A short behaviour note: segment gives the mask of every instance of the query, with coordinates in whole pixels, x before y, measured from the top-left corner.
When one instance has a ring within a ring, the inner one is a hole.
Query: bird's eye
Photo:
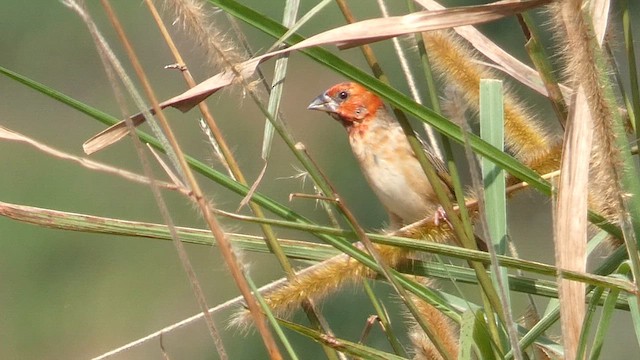
[[[347,91],[342,91],[338,93],[338,98],[342,100],[343,100],[347,99],[349,95]]]

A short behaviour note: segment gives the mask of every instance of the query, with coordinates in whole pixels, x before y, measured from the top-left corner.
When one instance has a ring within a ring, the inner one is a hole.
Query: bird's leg
[[[439,226],[440,221],[444,221],[448,224],[451,229],[452,225],[448,218],[448,217],[442,206],[439,206],[434,214],[434,225]],[[481,251],[488,252],[488,246],[485,240],[478,236],[479,235],[474,234],[474,239],[476,243],[477,248]],[[465,247],[457,239],[456,243],[460,246]]]
[[[403,222],[401,218],[397,215],[394,213],[387,210],[390,223],[390,230],[394,231],[399,229],[403,226]]]

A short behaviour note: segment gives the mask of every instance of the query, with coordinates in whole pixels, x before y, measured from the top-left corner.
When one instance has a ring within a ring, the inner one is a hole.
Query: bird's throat
[[[348,133],[349,137],[354,137],[361,138],[365,136],[369,126],[370,125],[365,122],[357,121],[356,122],[352,121],[348,122],[342,122],[345,127]]]

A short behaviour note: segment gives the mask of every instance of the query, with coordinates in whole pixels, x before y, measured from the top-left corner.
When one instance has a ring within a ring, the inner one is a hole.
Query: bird
[[[431,216],[437,216],[441,211],[441,207],[433,187],[424,172],[402,128],[394,116],[389,112],[381,98],[360,84],[353,82],[343,82],[331,87],[314,99],[306,109],[326,112],[340,123],[346,130],[352,151],[369,185],[384,207],[388,214],[391,229],[396,229]],[[451,179],[444,163],[428,147],[424,146],[425,154],[436,170],[439,179],[450,198],[454,199]]]

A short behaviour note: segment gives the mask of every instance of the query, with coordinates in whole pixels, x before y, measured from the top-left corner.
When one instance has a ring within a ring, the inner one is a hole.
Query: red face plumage
[[[308,109],[324,111],[328,113],[333,117],[338,120],[349,130],[353,127],[366,122],[380,109],[384,107],[382,100],[377,96],[359,84],[351,82],[346,82],[335,85],[316,98],[308,107]]]

